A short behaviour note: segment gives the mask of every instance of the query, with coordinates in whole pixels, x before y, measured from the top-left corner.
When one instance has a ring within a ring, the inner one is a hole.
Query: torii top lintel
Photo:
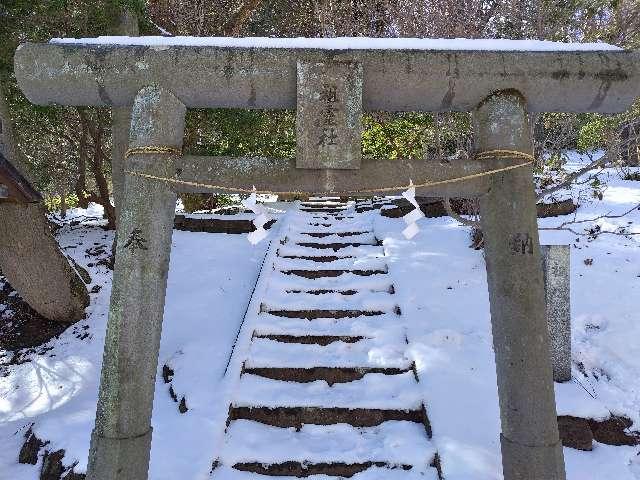
[[[296,66],[298,61],[322,62],[327,60],[360,62],[363,71],[362,98],[364,110],[405,111],[470,111],[487,96],[496,90],[515,89],[525,95],[531,112],[589,112],[612,113],[625,111],[640,94],[640,52],[593,46],[555,47],[561,45],[542,42],[512,41],[506,49],[500,40],[474,44],[470,41],[413,39],[214,39],[140,37],[134,38],[100,37],[96,39],[60,40],[45,44],[22,44],[15,54],[15,73],[21,88],[30,101],[37,104],[57,104],[85,106],[122,106],[131,104],[138,90],[146,85],[156,84],[171,90],[187,107],[214,108],[218,107],[279,109],[296,107]]]

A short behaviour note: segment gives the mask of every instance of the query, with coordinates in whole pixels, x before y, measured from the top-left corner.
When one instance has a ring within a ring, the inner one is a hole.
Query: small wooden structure
[[[42,201],[42,197],[19,172],[4,156],[0,150],[0,202],[35,203]]]

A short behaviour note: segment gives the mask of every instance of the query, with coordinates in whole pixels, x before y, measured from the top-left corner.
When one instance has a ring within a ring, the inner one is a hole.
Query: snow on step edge
[[[336,383],[331,387],[323,380],[306,383],[290,382],[270,379],[250,374],[243,374],[234,395],[233,406],[270,407],[307,407],[380,409],[389,410],[418,410],[422,404],[421,393],[412,371],[400,374],[388,375],[377,373],[368,373],[361,379],[346,383]]]
[[[220,456],[221,462],[225,465],[232,465],[237,463],[254,462],[265,464],[275,464],[291,461],[314,463],[334,463],[343,462],[349,464],[369,462],[383,462],[394,465],[412,465],[419,473],[428,471],[436,450],[427,436],[423,425],[406,421],[389,421],[375,427],[356,427],[346,424],[324,425],[324,426],[304,424],[301,429],[273,427],[249,420],[235,420],[229,425]]]
[[[410,368],[411,362],[405,355],[406,346],[405,342],[390,342],[391,338],[385,338],[383,342],[372,339],[365,339],[352,343],[347,343],[340,341],[324,346],[312,344],[285,343],[263,338],[253,338],[248,358],[245,364],[247,368],[266,367],[306,368],[319,367],[369,367]]]

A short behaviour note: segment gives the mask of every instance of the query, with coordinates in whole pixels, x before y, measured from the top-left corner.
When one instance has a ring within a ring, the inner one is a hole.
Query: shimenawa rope
[[[379,192],[404,191],[411,187],[417,188],[456,183],[512,170],[534,164],[535,158],[530,154],[514,150],[502,149],[494,149],[477,153],[474,157],[477,160],[516,158],[524,159],[526,162],[445,180],[435,181],[426,180],[423,182],[410,185],[353,190],[330,192],[325,193],[336,193],[355,194]],[[238,193],[251,193],[277,195],[303,195],[311,192],[302,191],[281,191],[259,190],[237,187],[229,187],[218,185],[187,181],[126,170],[125,173],[147,179],[160,181],[168,183]],[[181,149],[170,146],[144,146],[130,148],[125,154],[125,159],[132,155],[151,154],[155,155],[166,154],[178,156],[182,155]]]

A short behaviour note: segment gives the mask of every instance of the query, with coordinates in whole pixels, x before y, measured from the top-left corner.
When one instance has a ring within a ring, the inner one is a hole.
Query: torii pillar
[[[532,170],[531,165],[492,176],[490,191],[480,199],[481,224],[484,235],[484,248],[488,282],[502,431],[501,441],[504,480],[565,480],[565,474],[562,445],[559,439],[545,307],[545,301]],[[510,150],[530,154],[532,150],[525,98],[515,90],[495,93],[484,100],[474,111],[473,119],[476,147],[479,152],[495,150]]]
[[[95,426],[92,435],[87,476],[87,480],[139,480],[147,478],[152,433],[151,418],[167,280],[176,200],[176,194],[167,184],[128,174],[126,170],[171,178],[175,172],[173,159],[166,153],[130,155],[125,162],[125,192],[118,230],[118,243]],[[186,107],[170,92],[154,85],[139,90],[133,105],[129,147],[171,147],[179,151],[182,147]]]

